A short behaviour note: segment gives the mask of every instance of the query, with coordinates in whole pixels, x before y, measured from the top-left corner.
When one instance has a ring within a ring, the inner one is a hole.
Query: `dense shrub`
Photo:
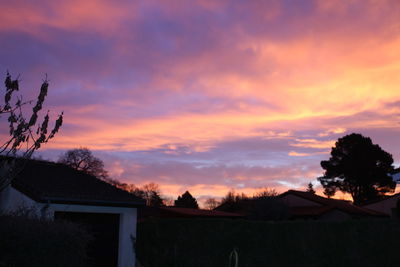
[[[79,225],[61,221],[53,221],[43,220],[36,218],[28,218],[24,216],[10,216],[0,215],[0,267],[76,267],[83,266],[86,259],[86,247],[90,237]]]
[[[235,247],[239,257],[239,267],[280,266],[297,267],[308,266],[361,266],[365,267],[374,266],[398,266],[398,242],[400,238],[400,226],[398,222],[387,220],[332,222],[311,221],[295,222],[271,222],[236,220],[206,220],[202,219],[194,220],[174,219],[142,222],[138,225],[137,248],[137,254],[140,262],[146,267],[162,267],[166,266],[175,267],[215,267],[228,266],[229,256]]]

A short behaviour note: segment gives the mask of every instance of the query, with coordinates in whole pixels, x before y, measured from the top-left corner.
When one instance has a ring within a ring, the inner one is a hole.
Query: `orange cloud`
[[[346,132],[346,129],[341,127],[338,128],[330,129],[329,129],[325,131],[318,134],[318,136],[325,137],[323,136],[328,136],[332,134],[342,134]]]
[[[330,148],[334,146],[336,140],[321,141],[314,139],[296,139],[295,141],[298,143],[292,143],[289,145],[296,147],[317,148],[319,149],[326,148]]]

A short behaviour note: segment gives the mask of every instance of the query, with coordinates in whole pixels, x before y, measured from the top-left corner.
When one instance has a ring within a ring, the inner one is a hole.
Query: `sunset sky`
[[[65,122],[59,134],[37,154],[55,161],[61,153],[73,148],[87,147],[103,160],[111,176],[122,181],[142,185],[149,182],[158,183],[164,195],[174,197],[188,190],[200,200],[210,196],[222,197],[230,189],[250,194],[261,187],[275,188],[279,193],[289,189],[304,189],[311,180],[317,186],[316,178],[323,173],[319,162],[329,158],[330,149],[339,137],[354,132],[368,136],[394,157],[396,167],[400,161],[400,0],[250,0],[179,0],[112,1],[76,0],[38,1],[0,0],[0,71],[4,78],[8,69],[15,78],[19,73],[25,99],[34,98],[46,73],[51,81],[45,109],[50,109],[53,118],[63,110]]]

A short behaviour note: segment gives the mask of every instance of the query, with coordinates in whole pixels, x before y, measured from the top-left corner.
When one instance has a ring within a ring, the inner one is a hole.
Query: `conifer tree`
[[[187,190],[182,196],[178,196],[177,200],[175,200],[175,207],[190,208],[199,209],[197,201]]]

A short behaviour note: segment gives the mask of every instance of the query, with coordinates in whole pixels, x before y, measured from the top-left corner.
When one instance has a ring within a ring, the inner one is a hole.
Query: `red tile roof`
[[[307,206],[291,208],[293,212],[297,211],[305,215],[308,211],[309,215],[318,213],[321,214],[326,212],[331,209],[337,209],[341,211],[352,215],[369,216],[386,216],[386,214],[357,206],[353,205],[348,201],[328,198],[322,197],[312,193],[302,191],[290,190],[280,195],[280,197],[287,196],[285,195],[291,194],[301,198],[303,198],[323,205],[323,209],[319,209],[312,207],[305,207]]]

